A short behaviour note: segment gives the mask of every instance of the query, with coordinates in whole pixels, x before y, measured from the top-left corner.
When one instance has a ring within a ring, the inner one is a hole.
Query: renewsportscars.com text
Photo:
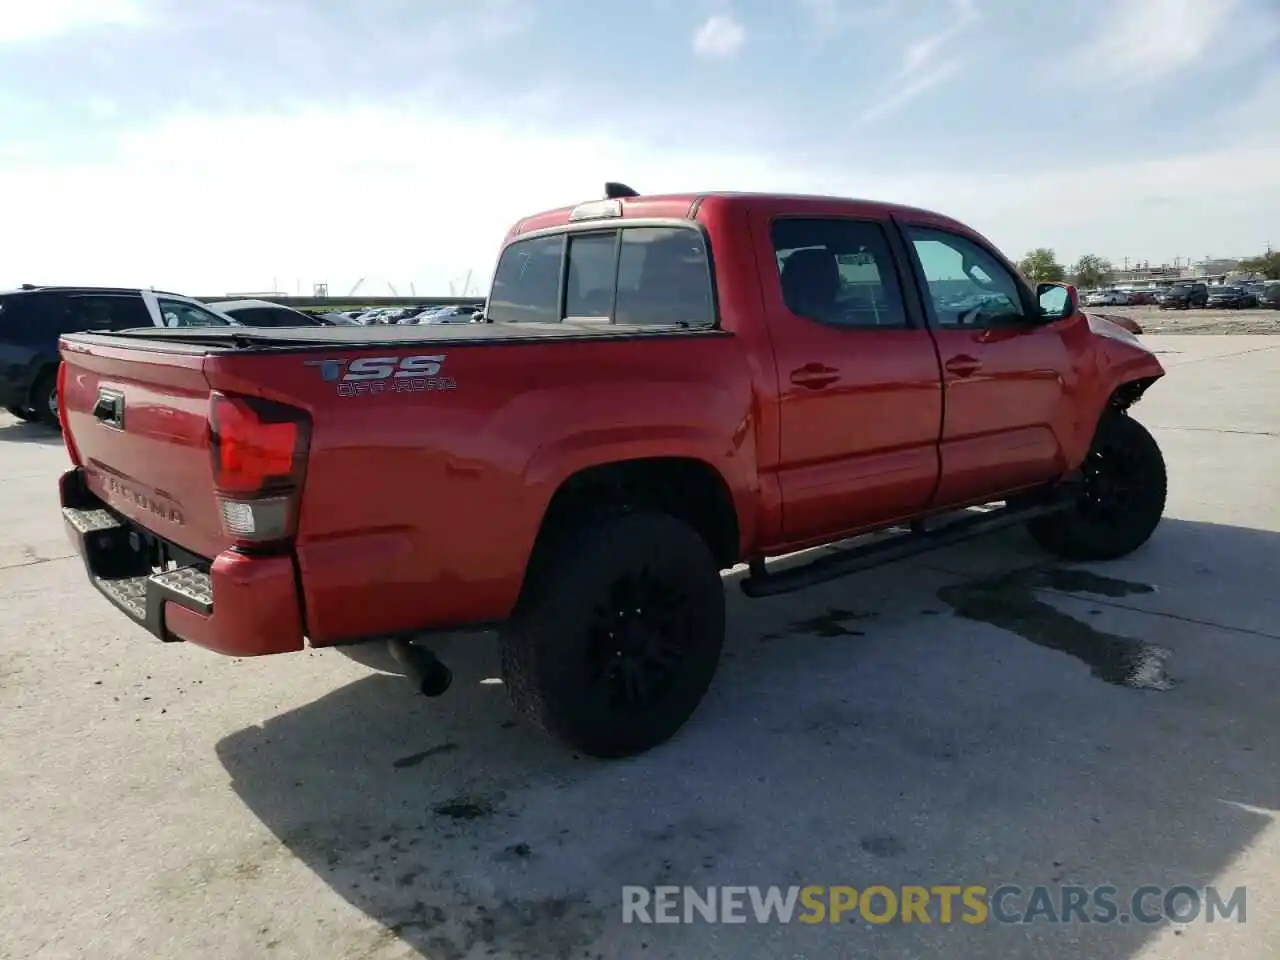
[[[1246,921],[1247,891],[1243,886],[1223,892],[1214,887],[1141,885],[1125,893],[1113,885],[1002,886],[945,884],[937,885],[868,886],[861,889],[846,885],[660,887],[626,886],[622,888],[623,923],[659,924],[702,923],[817,924],[861,921],[872,924],[902,923],[933,924],[1141,924]]]

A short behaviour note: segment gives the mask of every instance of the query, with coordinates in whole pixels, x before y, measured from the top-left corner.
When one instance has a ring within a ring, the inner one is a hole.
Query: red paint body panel
[[[304,648],[303,618],[299,604],[295,571],[289,557],[250,557],[227,551],[215,558],[210,571],[213,590],[213,613],[207,617],[171,602],[165,605],[166,628],[177,637],[229,656],[246,657],[296,651]]]
[[[581,469],[628,460],[677,457],[699,460],[720,474],[737,514],[741,559],[772,555],[1052,481],[1082,463],[1097,418],[1119,383],[1162,376],[1159,362],[1138,344],[1096,331],[1082,314],[1054,323],[998,331],[832,328],[795,315],[783,303],[768,227],[777,216],[829,216],[933,224],[987,242],[955,221],[924,211],[833,198],[713,194],[624,199],[622,220],[696,217],[713,255],[720,332],[624,338],[477,340],[425,347],[327,344],[317,349],[180,351],[162,342],[79,336],[63,342],[68,375],[63,403],[90,490],[127,519],[210,561],[215,597],[210,617],[169,605],[170,630],[213,650],[244,656],[322,645],[380,635],[503,620],[515,606],[543,516],[557,489]],[[213,391],[263,397],[307,411],[313,423],[297,529],[289,556],[249,556],[228,550],[213,492],[205,417]],[[456,390],[340,396],[307,360],[411,355],[443,352]],[[96,422],[92,410],[100,387],[123,392],[128,416],[123,432]],[[572,207],[522,219],[507,238],[567,224]],[[805,372],[820,368],[834,376],[816,387]]]

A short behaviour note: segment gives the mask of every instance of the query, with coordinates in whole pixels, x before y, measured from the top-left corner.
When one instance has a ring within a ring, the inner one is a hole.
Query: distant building
[[[1149,289],[1167,286],[1176,281],[1193,279],[1208,283],[1221,283],[1231,274],[1239,270],[1240,259],[1207,259],[1192,263],[1189,259],[1184,263],[1179,257],[1173,264],[1164,263],[1153,267],[1148,261],[1136,261],[1130,269],[1113,269],[1113,285],[1141,289]]]
[[[1199,278],[1226,274],[1238,270],[1241,262],[1239,258],[1230,258],[1226,259],[1206,259],[1193,264],[1191,268],[1193,276]]]

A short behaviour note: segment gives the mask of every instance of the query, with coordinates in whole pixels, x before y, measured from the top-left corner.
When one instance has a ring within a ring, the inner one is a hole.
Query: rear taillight
[[[257,398],[231,397],[215,393],[211,398],[209,421],[209,442],[214,482],[225,532],[245,547],[273,546],[293,538],[310,440],[311,418],[303,411]]]
[[[70,431],[67,413],[67,364],[63,362],[58,365],[56,381],[57,401],[57,410],[61,435],[73,466],[81,466],[81,460]]]

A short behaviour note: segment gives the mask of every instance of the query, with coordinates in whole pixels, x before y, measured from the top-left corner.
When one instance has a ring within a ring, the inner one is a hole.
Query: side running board
[[[952,545],[979,536],[1017,525],[1063,510],[1071,504],[1076,490],[1065,486],[1053,494],[1031,503],[1024,502],[981,510],[970,509],[958,519],[939,523],[935,528],[920,522],[913,523],[908,531],[854,544],[823,555],[808,563],[772,573],[764,562],[753,564],[751,574],[740,582],[743,593],[752,598],[763,598],[796,591],[847,575]]]

